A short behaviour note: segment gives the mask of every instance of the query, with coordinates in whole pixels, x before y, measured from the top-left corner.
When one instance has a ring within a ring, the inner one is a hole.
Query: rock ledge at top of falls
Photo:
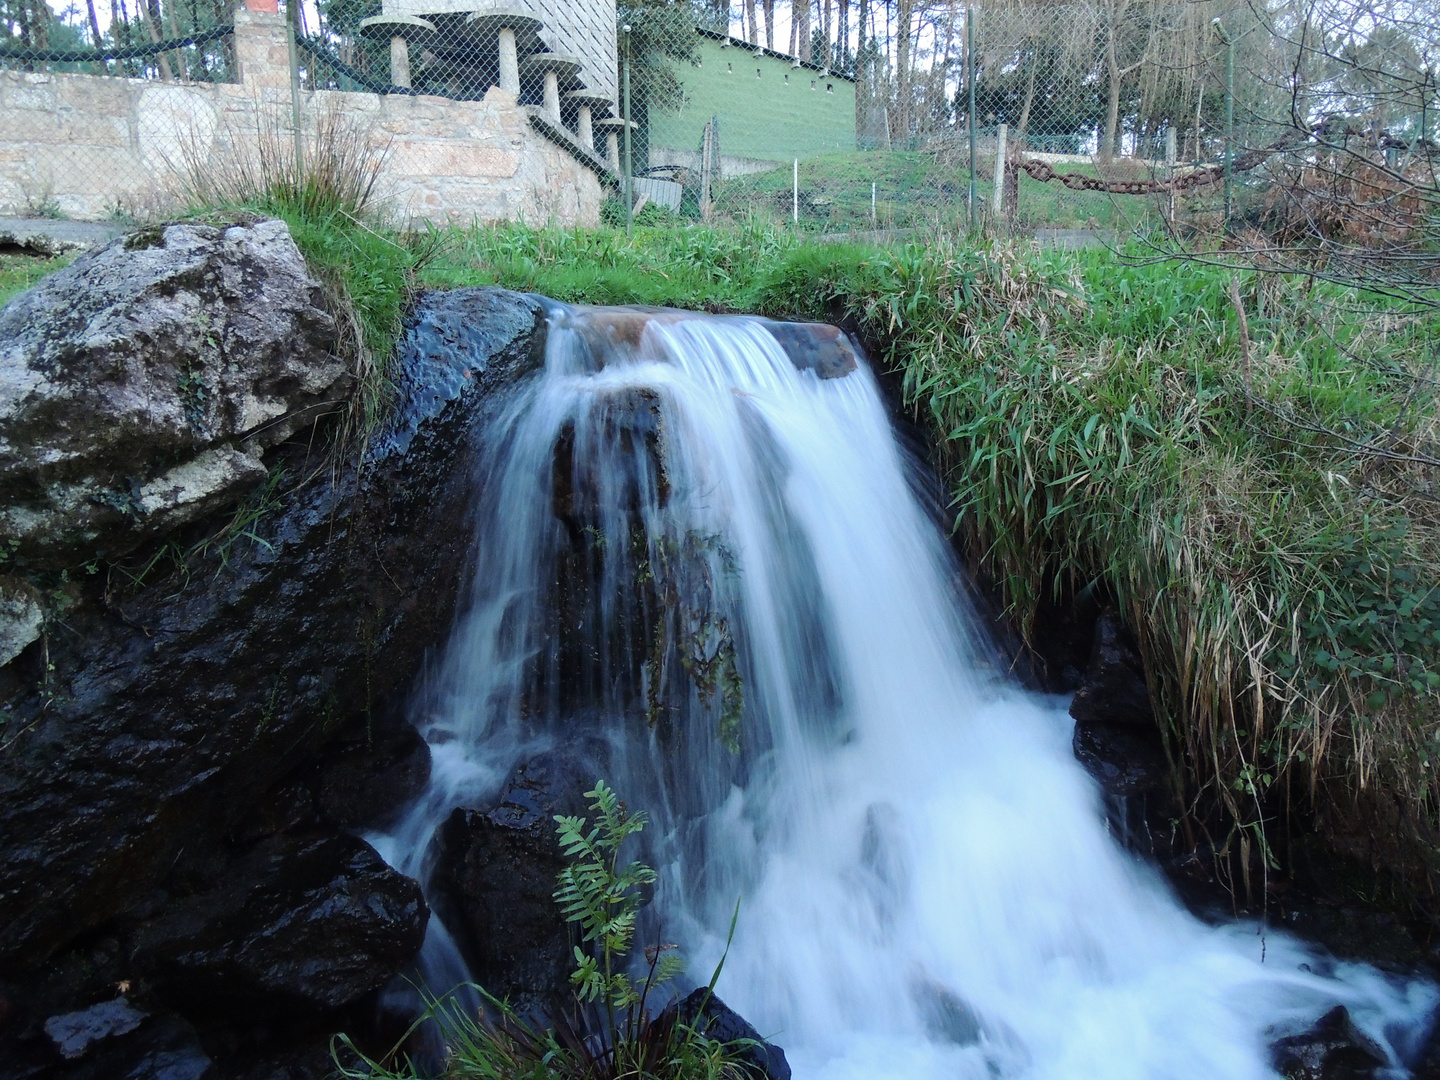
[[[422,296],[408,319],[395,366],[396,421],[372,439],[367,450],[318,469],[304,435],[267,451],[265,460],[309,480],[288,491],[225,556],[125,591],[108,589],[104,573],[71,575],[59,610],[46,593],[44,634],[0,667],[0,1074],[8,1075],[3,1052],[8,1036],[43,1040],[43,1021],[100,1000],[119,981],[134,982],[143,1002],[150,975],[172,969],[139,963],[138,934],[221,889],[239,890],[253,849],[275,835],[365,827],[396,806],[379,791],[410,792],[427,767],[404,735],[406,703],[427,651],[444,646],[463,587],[473,539],[471,513],[481,431],[517,383],[543,363],[546,311],[538,299],[493,288]],[[205,952],[221,958],[252,954],[246,938],[225,920],[205,936]],[[10,605],[33,616],[17,570]],[[404,963],[393,943],[373,953],[378,965]],[[160,362],[146,355],[124,370],[144,373]],[[229,511],[195,522],[196,529],[223,525]],[[413,947],[413,925],[400,920],[395,931]],[[304,948],[324,948],[325,935],[309,935]],[[388,754],[402,775],[382,777]],[[354,798],[354,784],[366,786],[370,800]],[[361,963],[370,986],[377,967]]]
[[[225,228],[196,224],[165,225],[122,238],[56,272],[0,310],[0,527],[11,563],[27,569],[54,569],[98,557],[117,558],[153,537],[203,517],[243,494],[266,477],[260,454],[349,395],[347,365],[334,354],[335,319],[321,307],[321,291],[282,220],[264,220]]]

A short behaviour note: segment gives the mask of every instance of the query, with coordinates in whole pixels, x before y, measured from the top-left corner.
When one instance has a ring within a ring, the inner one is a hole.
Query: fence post
[[[702,149],[700,207],[702,220],[709,222],[712,215],[712,192],[715,118],[713,116],[704,127]]]
[[[969,161],[970,167],[968,193],[969,229],[972,234],[977,230],[977,185],[976,154],[977,150],[974,45],[973,11],[967,6],[966,15],[966,31],[967,35],[966,62],[968,93],[968,114],[967,125],[969,145]]]
[[[622,71],[624,150],[623,173],[623,194],[626,210],[626,220],[627,238],[631,236],[633,231],[633,215],[632,152],[630,82],[630,63],[631,29],[628,23],[622,26],[624,42],[623,67]]]
[[[1173,182],[1177,159],[1177,133],[1173,125],[1168,125],[1166,129],[1165,156],[1167,182]],[[1167,192],[1167,216],[1169,224],[1173,226],[1176,212],[1176,198],[1173,186]]]
[[[1212,20],[1211,26],[1227,50],[1226,58],[1224,140],[1224,185],[1223,230],[1229,232],[1232,209],[1233,118],[1234,108],[1234,41],[1218,17]]]
[[[1234,113],[1234,40],[1227,40],[1226,80],[1225,145],[1225,206],[1224,210],[1225,230],[1229,231],[1233,210],[1233,161],[1234,135],[1233,131]]]
[[[994,192],[992,207],[992,224],[998,231],[1004,212],[1005,174],[1006,168],[1006,145],[1008,134],[1008,123],[1000,123],[997,128],[996,141]]]
[[[295,175],[298,185],[303,167],[303,138],[301,126],[301,115],[299,82],[297,33],[299,0],[287,0],[286,13],[287,39],[294,141]]]

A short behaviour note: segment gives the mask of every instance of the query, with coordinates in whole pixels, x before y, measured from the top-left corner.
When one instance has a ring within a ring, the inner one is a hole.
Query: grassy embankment
[[[1427,902],[1440,875],[1440,600],[1434,568],[1440,560],[1435,346],[1440,320],[1320,285],[1239,275],[1247,336],[1228,293],[1231,273],[1180,260],[1130,267],[1106,252],[1049,255],[1021,245],[975,248],[942,236],[889,249],[809,243],[779,228],[640,230],[632,244],[621,233],[491,228],[409,239],[357,221],[357,210],[295,189],[237,201],[288,220],[303,250],[345,304],[367,391],[356,420],[372,419],[384,402],[384,358],[411,287],[495,283],[578,302],[656,304],[816,318],[847,311],[903,378],[908,403],[933,427],[959,529],[977,564],[1000,584],[1017,625],[1028,630],[1046,598],[1098,591],[1116,602],[1139,634],[1172,747],[1183,763],[1194,825],[1223,823],[1212,844],[1244,868],[1269,855],[1281,818],[1310,807],[1331,843],[1420,887],[1414,898]]]

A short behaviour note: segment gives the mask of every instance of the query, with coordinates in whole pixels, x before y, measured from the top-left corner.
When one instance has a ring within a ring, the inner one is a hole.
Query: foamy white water
[[[1396,1077],[1424,1038],[1438,998],[1432,985],[1326,960],[1287,936],[1246,924],[1214,929],[1187,915],[1158,876],[1117,846],[1105,830],[1097,788],[1073,759],[1064,704],[1026,694],[996,674],[981,631],[957,591],[951,552],[906,480],[910,473],[868,369],[827,381],[797,369],[758,321],[668,315],[648,320],[581,310],[554,315],[546,367],[492,430],[480,505],[474,593],[417,717],[435,756],[431,789],[397,832],[376,841],[390,861],[418,876],[428,836],[454,805],[483,803],[526,754],[584,730],[611,741],[613,785],[652,816],[646,855],[662,872],[649,930],[681,943],[696,982],[709,980],[738,896],[740,923],[717,991],[787,1052],[797,1077],[833,1080],[1024,1077],[1039,1080],[1245,1080],[1270,1076],[1266,1031],[1298,1029],[1338,1003],[1391,1055]],[[732,642],[745,697],[736,750],[727,748],[721,699],[727,642]],[[463,978],[464,964],[437,922],[427,943],[425,966],[436,990]],[[561,578],[591,590],[559,620],[551,609]],[[648,652],[653,642],[689,656],[661,663]]]

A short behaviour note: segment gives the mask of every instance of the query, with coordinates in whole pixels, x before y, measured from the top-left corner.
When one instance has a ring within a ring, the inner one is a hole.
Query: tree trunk
[[[767,49],[773,50],[774,46],[774,0],[762,0],[765,26],[765,45]]]
[[[757,46],[760,41],[756,13],[756,0],[744,0],[745,13],[748,21],[748,42],[753,46]]]
[[[913,53],[911,38],[911,24],[913,17],[915,0],[898,0],[896,30],[896,74],[897,96],[895,127],[902,139],[909,135],[911,127],[911,98]]]
[[[1115,155],[1118,124],[1119,101],[1122,77],[1117,54],[1117,33],[1116,20],[1112,19],[1107,31],[1107,42],[1106,61],[1109,74],[1108,99],[1105,130],[1099,149],[1100,160],[1105,163],[1111,162]]]
[[[174,9],[176,0],[167,0],[164,6],[165,13],[168,18],[168,29],[172,39],[178,39],[180,35]],[[189,81],[188,71],[185,56],[183,50],[177,50],[175,56],[179,70],[181,81]]]
[[[98,24],[98,18],[95,5],[95,0],[87,0],[88,15],[90,27],[92,35],[92,47],[98,49],[102,46],[101,33]]]
[[[795,24],[797,48],[795,55],[801,60],[807,62],[812,61],[810,12],[810,0],[794,0],[794,5],[792,9],[792,20]]]
[[[836,66],[844,72],[850,68],[848,47],[849,33],[849,0],[838,0],[836,47]]]
[[[872,74],[867,51],[867,28],[868,0],[857,0],[857,45],[855,69],[856,85],[856,133],[868,138],[873,136],[871,118],[870,99]]]
[[[22,4],[21,36],[23,41],[30,47],[37,50],[45,50],[49,48],[49,29],[52,16],[51,10],[45,0],[25,0]]]
[[[137,6],[152,44],[160,42],[163,37],[157,0],[138,0]],[[157,53],[156,57],[162,81],[169,82],[172,76],[168,59],[163,53]]]
[[[944,46],[938,63],[934,65],[932,99],[929,110],[935,129],[941,128],[948,124],[950,119],[949,105],[946,90],[956,22],[956,3],[952,0],[948,6]]]
[[[1038,63],[1038,58],[1032,53],[1030,57],[1030,67],[1026,90],[1019,119],[1016,126],[1016,140],[1019,147],[1025,147],[1029,119],[1032,108]]]
[[[834,54],[832,36],[833,27],[831,16],[831,0],[821,0],[821,25],[824,42],[824,57],[820,61],[824,67],[828,69],[834,66]]]

